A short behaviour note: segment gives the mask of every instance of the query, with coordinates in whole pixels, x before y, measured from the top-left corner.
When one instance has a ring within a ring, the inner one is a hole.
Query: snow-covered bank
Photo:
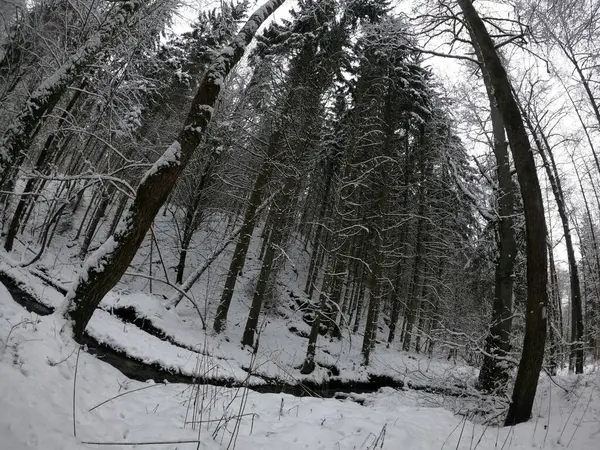
[[[286,393],[298,396],[315,396],[334,397],[338,392],[348,394],[376,392],[381,387],[405,388],[460,397],[469,396],[465,385],[443,386],[442,379],[433,384],[416,384],[409,380],[405,382],[393,376],[368,374],[366,380],[349,377],[339,377],[339,371],[316,382],[306,375],[298,378],[289,373],[287,378],[260,375],[255,369],[253,357],[247,367],[237,365],[234,359],[212,354],[205,348],[182,344],[176,336],[170,336],[152,322],[152,318],[144,316],[134,307],[113,304],[106,310],[99,310],[96,314],[98,323],[118,325],[117,330],[132,324],[136,326],[132,329],[134,336],[121,336],[121,342],[111,336],[116,333],[96,333],[97,339],[91,330],[82,337],[85,351],[113,366],[130,379],[141,381],[151,380],[190,384],[201,383],[229,387],[249,387],[261,393]],[[43,316],[51,315],[55,309],[43,303],[28,285],[36,282],[25,270],[16,275],[0,268],[0,281],[4,285],[14,301],[31,313]],[[181,353],[190,354],[185,362],[195,361],[195,366],[186,367],[178,364],[169,364],[168,359],[156,356],[162,354],[181,358]],[[211,368],[199,374],[199,365]],[[140,349],[139,345],[149,342],[149,346]],[[236,368],[242,370],[236,374]],[[332,366],[332,371],[338,369]]]

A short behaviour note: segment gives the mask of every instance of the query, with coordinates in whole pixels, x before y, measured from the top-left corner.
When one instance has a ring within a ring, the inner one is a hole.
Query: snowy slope
[[[361,353],[362,333],[351,334],[346,329],[343,341],[320,336],[317,349],[316,362],[321,365],[309,376],[302,376],[299,370],[305,356],[310,326],[303,321],[295,299],[307,300],[303,292],[310,256],[300,242],[292,241],[279,277],[277,289],[277,307],[265,309],[259,323],[261,330],[259,351],[254,361],[251,350],[242,348],[240,343],[260,265],[259,255],[261,243],[259,226],[255,231],[245,267],[236,284],[226,332],[216,337],[211,331],[214,316],[233,251],[231,247],[221,254],[190,291],[190,295],[199,306],[209,328],[205,330],[195,308],[185,298],[175,310],[167,310],[168,299],[176,290],[165,284],[154,280],[151,293],[149,279],[126,275],[116,288],[107,295],[101,305],[106,311],[126,307],[134,308],[138,316],[146,319],[185,347],[202,351],[215,368],[214,377],[245,380],[248,367],[261,376],[280,379],[290,384],[305,380],[318,383],[331,379],[331,366],[338,370],[337,380],[366,382],[370,375],[391,377],[400,382],[416,385],[440,386],[470,383],[477,376],[477,369],[445,360],[399,351],[399,344],[388,347],[383,343],[377,344],[368,367],[363,366]],[[97,311],[87,329],[94,338],[141,360],[161,364],[166,368],[188,374],[192,373],[197,354],[178,347],[169,353],[169,345],[101,311]],[[128,271],[165,280],[165,268],[170,281],[174,279],[173,271],[178,259],[176,233],[172,218],[161,214],[156,218],[155,229],[159,249],[154,246],[150,265],[150,238],[146,240]],[[80,262],[77,258],[77,246],[70,248],[72,243],[67,234],[58,236],[35,268],[67,287],[74,278]],[[188,256],[186,275],[205,261],[227,236],[224,217],[216,214],[195,233]],[[29,275],[27,269],[11,267],[10,274],[23,281],[37,298],[54,307],[60,306],[64,296]],[[379,339],[387,337],[387,325],[381,320]],[[18,244],[22,259],[26,261],[31,251]],[[162,349],[160,358],[151,350],[155,347]],[[105,229],[98,232],[99,241],[105,235]],[[69,218],[75,225],[79,218]]]

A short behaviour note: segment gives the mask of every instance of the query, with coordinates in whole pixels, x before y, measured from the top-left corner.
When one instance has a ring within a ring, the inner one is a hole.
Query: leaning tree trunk
[[[320,268],[318,263],[321,259],[321,253],[323,250],[322,234],[326,229],[325,217],[329,206],[330,194],[334,178],[338,165],[333,162],[332,158],[328,158],[326,162],[324,173],[325,178],[322,196],[320,196],[320,205],[316,218],[315,216],[316,227],[310,263],[306,285],[304,291],[310,299],[314,292],[316,282]]]
[[[474,36],[476,45],[481,53],[483,64],[490,76],[490,80],[498,108],[502,115],[514,160],[523,201],[526,227],[527,258],[527,287],[526,320],[523,350],[508,414],[505,421],[506,425],[514,425],[530,419],[544,354],[546,335],[546,316],[548,312],[546,228],[543,201],[534,159],[529,140],[518,105],[512,93],[510,81],[496,49],[495,45],[482,20],[470,0],[457,0],[467,24]]]
[[[240,59],[260,26],[286,0],[269,0],[252,15],[232,42],[230,46],[223,49],[206,71],[203,76],[183,127],[176,141],[172,143],[158,161],[145,173],[140,182],[135,195],[117,230],[85,263],[76,281],[66,297],[68,315],[73,321],[74,336],[78,339],[82,337],[86,327],[99,303],[107,292],[116,285],[130,264],[161,207],[173,189],[177,180],[203,138],[211,118],[225,78]]]

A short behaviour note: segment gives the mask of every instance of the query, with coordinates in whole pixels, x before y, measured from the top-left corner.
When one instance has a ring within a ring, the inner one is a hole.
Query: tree
[[[483,64],[489,74],[497,106],[503,118],[513,157],[523,200],[526,225],[527,287],[527,302],[526,325],[523,349],[511,402],[505,424],[512,425],[526,421],[530,418],[539,376],[543,360],[546,336],[546,320],[548,304],[546,228],[542,195],[529,140],[517,102],[513,96],[510,81],[491,37],[475,8],[470,0],[457,0],[463,15],[481,55]]]
[[[132,0],[127,2],[122,2],[109,14],[104,22],[53,74],[43,80],[33,91],[25,103],[25,106],[9,126],[0,141],[0,185],[6,188],[8,183],[12,189],[11,177],[20,166],[23,160],[25,152],[29,147],[36,132],[47,114],[52,111],[68,88],[85,70],[90,70],[91,64],[96,61],[102,50],[117,34],[121,33],[128,22],[140,9],[147,5],[148,0]]]
[[[68,316],[73,320],[73,331],[76,338],[81,338],[88,323],[98,305],[104,296],[119,280],[125,272],[146,234],[159,210],[171,192],[178,178],[200,143],[211,118],[225,78],[240,59],[262,23],[282,4],[285,0],[270,0],[265,3],[253,14],[227,47],[223,49],[208,68],[201,80],[195,97],[178,139],[173,142],[160,158],[142,177],[133,200],[115,233],[95,252],[87,259],[74,285],[66,296]]]
[[[514,202],[514,191],[503,116],[497,107],[491,77],[484,64],[482,55],[477,51],[478,47],[474,45],[478,59],[481,64],[482,74],[489,103],[492,126],[492,140],[491,144],[496,162],[496,178],[498,185],[496,192],[496,198],[498,206],[497,215],[497,235],[498,255],[495,270],[495,280],[491,322],[488,336],[486,340],[484,357],[478,380],[481,387],[485,390],[492,391],[497,390],[501,391],[505,389],[509,374],[507,359],[510,348],[510,336],[512,324],[512,317],[513,275],[517,249],[513,227]]]
[[[571,339],[573,343],[571,355],[571,368],[574,362],[576,373],[583,373],[584,359],[583,340],[584,332],[583,327],[582,300],[578,265],[576,259],[571,230],[566,205],[566,201],[552,146],[544,126],[540,119],[537,106],[533,100],[534,92],[534,86],[531,87],[527,100],[526,106],[520,105],[524,120],[531,134],[538,152],[542,159],[546,173],[552,189],[564,233],[570,275],[571,323]]]

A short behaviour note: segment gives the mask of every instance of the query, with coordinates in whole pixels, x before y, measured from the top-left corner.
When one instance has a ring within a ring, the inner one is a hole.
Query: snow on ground
[[[248,373],[242,369],[252,366],[252,350],[242,348],[240,343],[243,330],[242,325],[230,327],[225,338],[214,335],[202,329],[196,310],[184,304],[176,311],[164,309],[164,302],[158,297],[137,292],[129,294],[112,293],[101,303],[108,312],[114,307],[134,307],[140,317],[147,318],[155,325],[184,346],[195,349],[209,357],[214,365],[223,367],[222,377],[244,380]],[[341,341],[321,337],[319,342],[321,351],[317,361],[329,366],[333,365],[340,369],[340,376],[335,378],[345,380],[366,381],[369,374],[387,375],[402,381],[420,385],[434,385],[451,381],[464,382],[477,374],[475,369],[414,354],[399,352],[395,347],[389,348],[379,344],[369,367],[361,366],[360,341]],[[289,382],[308,379],[319,382],[331,377],[324,367],[308,377],[301,375],[298,369],[302,363],[307,340],[289,332],[288,327],[292,325],[299,327],[299,319],[289,321],[279,318],[271,318],[263,330],[256,360],[253,364],[253,372],[264,376],[280,378]],[[103,311],[98,311],[94,316],[87,331],[97,339],[147,362],[157,362],[166,367],[189,374],[193,367],[194,353],[183,349],[177,349],[177,354],[162,360],[149,358],[155,346],[167,348],[171,345],[141,331],[135,325],[125,324]]]
[[[562,374],[554,380],[542,377],[532,421],[513,428],[499,428],[482,422],[481,416],[472,421],[449,411],[473,412],[480,404],[480,398],[468,401],[411,391],[382,390],[374,394],[354,396],[365,404],[331,399],[304,398],[206,386],[165,385],[130,381],[114,368],[83,351],[78,354],[76,344],[60,331],[65,322],[57,314],[40,318],[23,310],[0,284],[0,450],[42,449],[55,450],[134,448],[180,450],[196,448],[196,444],[176,444],[132,446],[102,446],[82,444],[87,441],[110,443],[202,440],[201,449],[232,449],[235,436],[238,449],[406,449],[410,450],[571,448],[577,450],[597,449],[600,438],[600,393],[598,368],[591,368],[586,376],[576,377]],[[308,327],[294,306],[294,297],[302,297],[308,256],[300,243],[293,243],[279,281],[278,307],[264,314],[259,351],[253,363],[250,350],[241,348],[240,341],[258,272],[259,233],[257,228],[247,263],[236,287],[226,333],[219,337],[204,329],[197,312],[185,299],[175,311],[164,308],[173,289],[155,280],[151,289],[147,278],[127,276],[104,300],[87,328],[93,337],[136,358],[189,374],[208,372],[209,377],[245,380],[249,365],[255,373],[292,382],[302,379],[298,370],[306,350]],[[478,372],[463,362],[400,352],[397,345],[378,344],[368,368],[361,366],[361,333],[338,340],[319,337],[317,362],[339,368],[341,380],[366,380],[370,374],[385,375],[416,385],[443,386],[470,383]],[[17,267],[17,260],[31,260],[38,243],[22,238],[11,257],[2,253],[0,266],[47,306],[61,307],[63,296],[30,273],[39,270],[66,287],[74,279],[81,264],[72,236],[81,218],[79,213],[65,218],[55,239],[39,263],[27,269]],[[160,215],[155,223],[158,249],[147,238],[129,271],[165,279],[165,270],[172,281],[177,258],[177,241],[171,217]],[[216,260],[190,292],[210,327],[233,249],[229,249]],[[188,257],[188,272],[202,263],[227,235],[222,218],[216,217],[195,235]],[[110,314],[119,307],[130,307],[183,346],[173,346]],[[323,366],[308,378],[314,381],[325,381],[330,375]],[[98,233],[98,243],[106,235],[106,223]],[[127,393],[91,411],[93,407],[110,398]],[[75,412],[77,436],[73,436],[73,408]],[[382,322],[379,338],[384,338],[387,330]],[[41,220],[34,215],[30,221],[33,228]],[[204,421],[201,429],[187,422]],[[263,380],[251,378],[253,384]]]
[[[0,450],[48,450],[113,449],[182,450],[196,448],[196,444],[173,443],[136,446],[117,445],[109,446],[84,444],[83,442],[121,443],[201,440],[200,449],[227,449],[237,433],[236,448],[244,450],[347,449],[409,449],[414,450],[475,449],[554,449],[597,450],[600,437],[600,389],[598,372],[580,377],[558,377],[554,383],[545,378],[541,382],[533,420],[516,427],[502,428],[474,423],[435,405],[440,401],[436,396],[385,389],[373,394],[359,396],[365,404],[331,399],[304,398],[206,386],[169,385],[133,382],[111,367],[83,351],[78,354],[76,344],[60,331],[64,320],[56,315],[39,318],[27,312],[13,301],[4,287],[0,285]],[[92,410],[93,406],[122,393],[128,393]],[[202,429],[184,423],[203,420]],[[73,436],[73,408],[77,437]],[[234,416],[241,416],[238,429]],[[158,354],[164,350],[156,347],[153,351]]]

